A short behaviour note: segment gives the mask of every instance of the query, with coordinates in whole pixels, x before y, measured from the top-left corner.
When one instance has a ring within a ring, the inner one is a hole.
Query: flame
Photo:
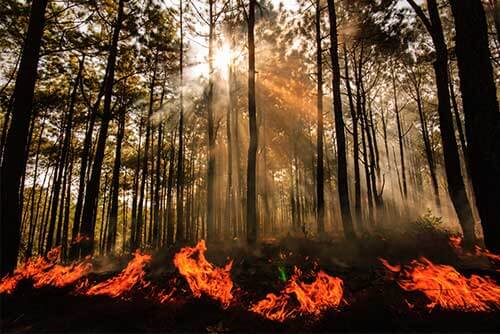
[[[74,263],[68,266],[65,266],[54,263],[60,259],[60,247],[52,249],[48,254],[46,258],[40,256],[32,259],[28,259],[25,263],[16,269],[13,274],[5,277],[0,281],[0,293],[11,294],[15,289],[18,283],[23,279],[32,279],[34,288],[39,288],[47,286],[59,287],[64,287],[73,284],[89,273],[93,266],[88,262],[89,258],[80,263]]]
[[[379,259],[386,268],[392,272],[394,272],[396,273],[401,271],[401,266],[399,265],[392,265],[386,260],[382,258],[379,258]]]
[[[313,282],[309,284],[298,281],[303,273],[296,267],[295,272],[285,288],[278,297],[272,293],[267,294],[266,298],[253,305],[250,310],[263,316],[271,320],[282,322],[289,318],[293,318],[299,314],[308,314],[318,317],[324,311],[329,308],[337,308],[342,300],[343,290],[343,281],[339,278],[333,277],[320,270],[317,274]],[[292,295],[298,301],[299,305],[298,307],[294,305]]]
[[[446,310],[477,311],[488,311],[495,307],[500,307],[500,287],[491,278],[472,275],[469,279],[462,275],[453,267],[446,265],[438,265],[423,257],[418,260],[414,260],[402,270],[398,283],[404,291],[420,291],[431,301],[427,306],[431,311],[436,305]],[[394,271],[390,266],[386,266],[389,270]]]
[[[144,254],[144,255],[138,250],[134,253],[134,258],[129,262],[127,266],[119,275],[99,284],[93,286],[84,293],[89,296],[96,295],[106,295],[112,297],[119,297],[138,285],[142,287],[146,287],[150,284],[144,281],[145,272],[144,271],[144,266],[150,262],[152,258],[150,255]]]
[[[449,236],[449,242],[452,247],[458,255],[473,256],[483,256],[487,258],[496,264],[500,264],[500,254],[495,254],[484,248],[482,248],[476,245],[474,253],[463,250],[462,246],[463,238],[460,236]]]
[[[194,296],[199,298],[203,293],[221,302],[224,307],[228,307],[233,297],[232,293],[233,283],[230,276],[230,272],[232,267],[232,261],[227,264],[222,268],[216,267],[207,261],[204,255],[207,249],[204,240],[200,240],[195,247],[186,247],[181,249],[174,257],[174,264],[178,269],[181,275],[185,277]],[[198,254],[196,259],[194,254]]]

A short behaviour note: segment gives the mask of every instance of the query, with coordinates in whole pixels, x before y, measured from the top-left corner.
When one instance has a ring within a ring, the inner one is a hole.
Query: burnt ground
[[[430,312],[425,306],[428,302],[419,292],[403,292],[379,262],[378,257],[388,258],[392,263],[405,263],[419,256],[426,256],[434,262],[452,265],[467,276],[473,273],[490,276],[500,282],[498,268],[483,258],[460,258],[448,244],[446,235],[437,235],[430,237],[413,236],[404,241],[390,242],[377,238],[363,240],[353,244],[334,242],[323,243],[316,241],[289,238],[281,241],[264,243],[251,252],[236,244],[208,245],[207,259],[218,265],[224,265],[229,254],[234,263],[231,273],[235,286],[235,301],[225,310],[216,302],[206,297],[198,299],[192,296],[186,283],[173,266],[172,257],[180,247],[165,249],[157,253],[147,271],[146,279],[152,282],[156,288],[170,289],[173,284],[177,289],[171,301],[163,304],[150,299],[151,287],[135,291],[124,299],[115,299],[103,296],[93,297],[81,296],[73,294],[74,287],[32,289],[30,282],[22,282],[13,294],[1,296],[1,331],[14,333],[33,332],[109,333],[124,332],[134,333],[155,332],[386,332],[500,332],[500,311],[472,313],[444,311],[436,308]],[[261,299],[269,292],[279,292],[285,283],[279,280],[279,266],[289,275],[296,264],[306,273],[311,272],[320,268],[329,274],[344,279],[344,302],[339,309],[326,312],[318,320],[305,316],[282,323],[267,320],[247,310],[249,305]],[[97,271],[88,277],[91,282],[102,281],[116,274],[125,264],[128,259],[96,260]],[[119,263],[113,270],[107,270],[110,262]],[[411,309],[407,303],[416,305]]]

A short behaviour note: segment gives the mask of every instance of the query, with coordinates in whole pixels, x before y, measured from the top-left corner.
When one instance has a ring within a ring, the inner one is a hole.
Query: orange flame
[[[4,293],[11,294],[15,289],[18,283],[23,279],[32,279],[34,288],[40,288],[45,286],[62,287],[73,284],[91,271],[92,267],[91,263],[85,261],[81,263],[74,263],[68,266],[65,266],[54,263],[60,258],[60,246],[50,251],[47,255],[47,259],[41,256],[32,259],[28,259],[25,263],[16,269],[12,275],[4,277],[0,282],[0,293]]]
[[[449,242],[452,247],[456,252],[458,255],[473,256],[483,256],[487,258],[496,264],[500,264],[500,256],[499,254],[495,254],[486,249],[484,249],[476,245],[475,248],[475,253],[469,252],[463,250],[462,247],[463,238],[460,236],[449,236]]]
[[[295,268],[295,272],[285,288],[278,297],[272,293],[268,294],[266,298],[253,305],[250,310],[263,316],[271,320],[282,322],[289,318],[293,318],[299,314],[309,314],[318,317],[324,311],[329,308],[334,308],[339,306],[342,300],[343,290],[343,282],[340,278],[332,277],[322,271],[317,273],[313,282],[309,284],[298,281],[302,274],[298,268]],[[300,305],[298,307],[294,306],[292,300],[293,294]]]
[[[233,283],[230,276],[230,272],[232,267],[232,261],[227,264],[222,268],[216,267],[207,261],[204,255],[207,249],[204,240],[200,240],[195,247],[186,247],[181,249],[174,257],[174,264],[178,269],[181,274],[185,277],[194,296],[199,298],[203,293],[221,302],[224,307],[228,307],[233,297],[232,293]],[[197,259],[193,258],[197,253]]]
[[[469,279],[463,276],[451,266],[435,264],[423,257],[418,260],[414,260],[401,271],[401,277],[397,283],[406,291],[420,291],[431,301],[427,306],[431,311],[436,305],[446,310],[477,311],[487,311],[500,306],[500,287],[491,278],[472,275]],[[390,266],[386,266],[389,270],[394,271]]]
[[[144,281],[145,272],[144,271],[144,266],[151,261],[152,257],[146,254],[142,255],[138,249],[134,254],[134,258],[129,262],[127,266],[119,275],[99,284],[92,286],[85,294],[90,296],[95,295],[106,295],[112,297],[119,297],[133,288],[138,285],[142,287],[146,287],[150,284]]]

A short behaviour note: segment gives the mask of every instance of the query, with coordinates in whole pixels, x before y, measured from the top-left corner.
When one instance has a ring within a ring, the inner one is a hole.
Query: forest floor
[[[451,265],[467,277],[471,274],[489,276],[499,284],[500,271],[486,259],[460,257],[449,243],[446,235],[435,234],[431,236],[427,234],[423,237],[415,237],[402,241],[388,241],[381,238],[366,239],[355,243],[335,242],[321,242],[295,238],[265,242],[251,252],[237,245],[208,245],[207,260],[221,267],[230,257],[233,261],[232,275],[234,300],[226,310],[218,303],[205,296],[194,298],[186,282],[173,265],[171,260],[180,247],[157,252],[148,268],[145,279],[166,290],[174,283],[177,288],[171,301],[163,304],[153,301],[139,291],[122,298],[77,295],[73,293],[74,287],[33,289],[29,282],[21,282],[13,294],[1,296],[1,331],[17,333],[32,332],[108,333],[127,332],[131,333],[160,332],[383,332],[391,331],[408,332],[497,332],[500,328],[500,310],[485,312],[444,311],[438,307],[431,310],[425,306],[430,303],[422,293],[403,291],[395,280],[388,279],[388,270],[382,266],[379,258],[386,258],[392,263],[406,263],[423,255],[434,262]],[[265,319],[248,310],[249,306],[265,297],[268,292],[278,293],[286,285],[279,277],[279,267],[288,275],[292,273],[295,265],[305,272],[319,268],[332,276],[339,277],[344,281],[344,302],[337,308],[325,312],[319,317],[299,316],[281,323]],[[100,268],[88,278],[95,281],[102,281],[114,275],[124,267],[125,259],[108,260],[95,263],[95,268]]]

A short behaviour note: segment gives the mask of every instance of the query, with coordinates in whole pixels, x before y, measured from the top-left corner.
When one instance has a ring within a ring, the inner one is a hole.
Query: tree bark
[[[337,22],[335,5],[334,0],[328,0],[328,4],[330,27],[330,34],[331,48],[330,52],[333,77],[332,81],[333,91],[333,104],[335,124],[336,133],[337,157],[338,170],[337,171],[337,182],[344,233],[346,239],[351,240],[355,238],[354,228],[353,227],[349,201],[349,197],[347,173],[347,166],[344,124],[342,109],[342,104],[340,86],[340,69],[338,55],[338,51]]]
[[[16,266],[19,253],[21,218],[20,188],[22,175],[26,164],[24,153],[28,139],[29,125],[32,117],[34,92],[37,75],[37,71],[45,20],[47,0],[33,0],[31,8],[29,24],[15,85],[13,96],[12,118],[5,143],[0,174],[1,186],[0,196],[1,238],[2,244],[1,248],[2,252],[0,270],[2,275],[12,271]]]
[[[247,243],[252,246],[257,242],[258,234],[257,200],[256,185],[256,171],[257,159],[258,137],[258,132],[256,116],[255,78],[255,44],[254,37],[256,0],[250,0],[249,4],[248,19],[248,102],[249,124],[249,132],[250,136],[249,140],[247,174],[247,222]]]
[[[317,232],[320,237],[325,233],[324,216],[324,161],[323,157],[324,153],[323,143],[324,131],[323,108],[323,60],[322,55],[323,51],[322,47],[321,24],[321,5],[320,0],[316,0],[315,9],[316,46],[316,57],[317,79],[317,154],[316,177],[316,195],[317,201],[316,205],[317,227]]]
[[[459,1],[450,1],[455,20],[456,40],[456,52],[458,63],[465,120],[465,124],[472,182],[476,199],[476,203],[484,232],[485,244],[493,252],[500,253],[500,226],[499,222],[500,210],[500,116],[488,42],[488,34],[485,13],[480,0]],[[495,15],[499,14],[498,4],[495,5]]]
[[[114,77],[117,54],[118,54],[118,42],[123,19],[124,4],[125,0],[119,0],[117,17],[114,29],[112,41],[108,58],[109,70],[106,74],[105,78],[104,101],[102,117],[95,155],[95,157],[90,178],[87,187],[85,195],[85,203],[83,207],[81,231],[83,236],[89,238],[81,242],[82,256],[92,255],[94,245],[95,217],[97,209],[97,202],[99,191],[100,180],[109,126],[109,123],[112,117],[111,112],[112,93],[114,82]]]

